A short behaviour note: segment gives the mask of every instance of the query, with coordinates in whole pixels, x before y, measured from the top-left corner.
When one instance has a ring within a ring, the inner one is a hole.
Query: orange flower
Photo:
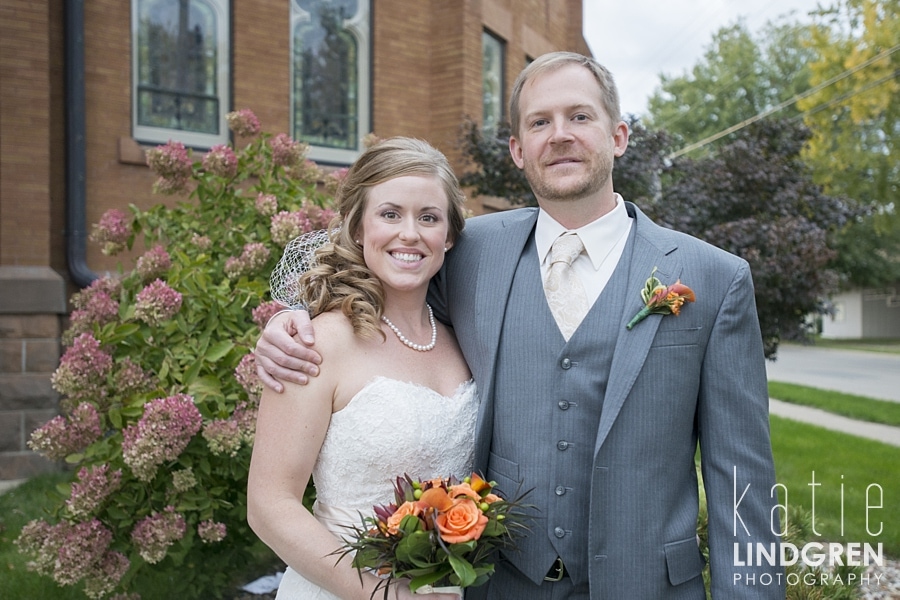
[[[502,500],[502,498],[495,494],[491,493],[488,493],[483,499],[482,497],[482,501],[488,503],[486,504],[491,504],[498,501]]]
[[[448,490],[449,494],[451,498],[457,498],[460,496],[465,496],[479,502],[481,496],[472,488],[470,484],[466,482],[455,485],[451,485]]]
[[[443,540],[448,543],[461,543],[479,539],[488,522],[488,518],[482,512],[473,500],[466,498],[461,498],[449,510],[439,513],[436,519],[436,525]]]
[[[491,484],[483,479],[483,478],[476,473],[472,473],[470,480],[470,485],[473,490],[480,494],[483,490],[492,488]]]
[[[661,283],[655,276],[656,268],[654,268],[641,293],[645,305],[629,322],[625,327],[629,330],[636,324],[651,314],[672,314],[678,316],[682,306],[686,302],[695,302],[695,293],[688,286],[681,284],[679,279],[675,284],[668,286]]]
[[[441,511],[449,510],[453,505],[453,501],[444,488],[440,487],[434,487],[424,491],[420,499],[420,502],[428,507]]]
[[[417,502],[405,502],[388,518],[386,524],[388,533],[395,536],[399,531],[399,527],[401,522],[405,516],[410,515],[418,517],[423,513],[423,507]]]

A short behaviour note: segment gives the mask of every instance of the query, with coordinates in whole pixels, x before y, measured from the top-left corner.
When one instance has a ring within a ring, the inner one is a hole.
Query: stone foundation
[[[61,466],[47,460],[28,449],[26,443],[32,431],[58,414],[58,394],[51,388],[50,377],[59,364],[61,345],[62,321],[66,314],[65,285],[63,278],[48,267],[21,267],[1,266],[0,271],[0,481],[24,479],[41,472],[58,470]]]

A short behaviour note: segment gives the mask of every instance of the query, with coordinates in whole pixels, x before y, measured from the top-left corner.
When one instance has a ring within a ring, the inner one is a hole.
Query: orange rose
[[[417,517],[421,515],[423,510],[421,505],[416,502],[409,502],[409,501],[402,504],[388,519],[386,524],[388,533],[395,536],[399,531],[399,527],[401,522],[405,516],[410,515]]]
[[[467,483],[462,483],[448,487],[448,492],[451,498],[456,498],[460,496],[466,496],[476,501],[480,500],[480,495]]]
[[[488,518],[484,515],[475,502],[466,498],[460,499],[448,510],[437,515],[436,525],[444,541],[448,543],[460,543],[479,539],[488,522]]]
[[[492,493],[488,493],[482,500],[482,501],[487,503],[490,504],[494,503],[494,502],[502,500],[502,498]]]

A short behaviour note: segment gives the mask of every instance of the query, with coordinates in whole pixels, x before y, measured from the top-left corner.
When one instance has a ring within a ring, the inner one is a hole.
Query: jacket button
[[[563,486],[556,486],[555,491],[556,495],[561,496],[563,496],[566,492],[566,488]]]
[[[561,410],[565,410],[569,409],[570,405],[568,401],[564,400],[562,400],[558,402],[558,406]]]
[[[562,538],[564,537],[566,533],[564,529],[560,527],[556,527],[554,530],[554,535],[558,538]]]
[[[557,448],[562,451],[566,450],[569,446],[569,442],[562,440],[557,443]]]
[[[564,358],[561,362],[561,367],[565,370],[567,370],[571,368],[572,364],[571,360],[568,358]]]

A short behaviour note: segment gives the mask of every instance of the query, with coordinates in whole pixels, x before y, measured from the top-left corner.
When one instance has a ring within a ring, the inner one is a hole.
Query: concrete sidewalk
[[[825,348],[792,344],[779,345],[776,362],[766,361],[768,381],[791,383],[826,390],[831,390],[885,401],[900,402],[900,354],[895,354]],[[792,404],[770,398],[770,414],[807,423],[827,429],[858,436],[900,447],[900,427],[871,423],[848,418],[815,408]]]
[[[770,414],[810,424],[830,430],[878,441],[894,446],[900,447],[900,427],[861,421],[845,417],[815,408],[790,403],[770,398]]]

